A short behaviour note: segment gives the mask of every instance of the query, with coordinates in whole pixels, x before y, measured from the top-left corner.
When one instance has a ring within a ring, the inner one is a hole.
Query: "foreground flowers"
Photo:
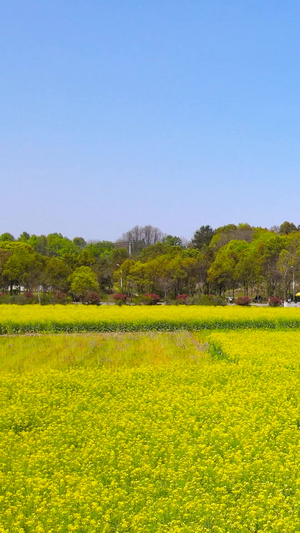
[[[171,333],[21,337],[2,338],[0,348],[1,389],[0,394],[0,483],[1,533],[41,532],[187,532],[293,532],[299,530],[300,472],[300,389],[299,354],[300,332],[239,332],[205,334]]]

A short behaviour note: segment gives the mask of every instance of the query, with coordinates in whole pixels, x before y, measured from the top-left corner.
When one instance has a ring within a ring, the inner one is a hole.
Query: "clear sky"
[[[1,189],[0,233],[10,232],[17,238],[22,231],[38,234],[60,232],[69,237],[81,236],[87,239],[114,240],[133,226],[151,224],[170,234],[190,238],[202,224],[215,228],[224,224],[244,222],[269,228],[286,220],[300,224],[300,149],[300,2],[296,0],[88,0],[0,0],[1,12],[0,41],[0,163]]]

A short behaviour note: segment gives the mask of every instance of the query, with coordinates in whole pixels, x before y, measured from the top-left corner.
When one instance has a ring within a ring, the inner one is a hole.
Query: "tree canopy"
[[[215,229],[208,225],[200,226],[187,246],[185,240],[162,232],[153,226],[136,226],[123,234],[122,239],[115,243],[108,241],[87,241],[80,236],[70,239],[57,232],[46,235],[31,235],[24,230],[17,239],[7,231],[0,236],[0,285],[2,291],[14,294],[21,290],[62,293],[83,301],[87,292],[95,292],[108,295],[121,289],[133,298],[145,292],[159,294],[162,299],[176,299],[179,294],[188,294],[191,299],[207,294],[225,295],[238,292],[247,295],[263,294],[266,298],[273,295],[283,298],[291,297],[292,283],[300,291],[300,228],[293,223],[285,221],[280,225],[269,229],[251,226],[246,223],[225,225]]]

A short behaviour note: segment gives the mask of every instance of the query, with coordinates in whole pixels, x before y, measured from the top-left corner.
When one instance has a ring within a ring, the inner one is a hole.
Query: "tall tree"
[[[281,224],[279,229],[280,233],[286,235],[292,232],[297,231],[297,228],[293,222],[290,222],[286,221]]]
[[[67,292],[70,286],[69,276],[71,275],[71,269],[62,259],[55,257],[47,258],[42,278],[44,284],[49,287],[53,290],[58,291]]]
[[[14,286],[18,287],[23,286],[27,289],[32,290],[38,286],[41,282],[42,272],[43,272],[44,258],[29,246],[25,244],[22,246],[16,246],[12,253],[6,262],[2,274],[3,278],[10,287],[10,291],[12,292]],[[19,245],[23,243],[15,243]]]
[[[136,255],[149,245],[154,244],[158,242],[163,240],[165,236],[159,229],[150,225],[145,226],[136,226],[122,235],[122,237],[116,242],[121,244],[130,246],[131,251],[133,255]]]
[[[204,226],[201,226],[195,233],[191,242],[194,247],[199,249],[201,250],[204,246],[208,246],[210,243],[215,233],[215,231],[208,225]]]
[[[14,236],[10,233],[7,232],[0,235],[0,242],[12,241],[16,241],[15,240]]]
[[[96,275],[89,266],[81,266],[74,271],[70,276],[71,287],[71,291],[75,297],[82,301],[86,297],[89,292],[99,292],[99,286]]]

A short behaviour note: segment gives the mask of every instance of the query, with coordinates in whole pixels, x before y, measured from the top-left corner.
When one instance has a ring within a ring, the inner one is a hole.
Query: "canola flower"
[[[300,373],[299,351],[300,332],[274,331],[235,331],[237,332],[101,334],[19,337],[2,337],[0,348],[0,533],[130,532],[157,533],[243,532],[290,533],[300,530],[299,508],[300,492]]]
[[[76,305],[30,306],[0,305],[0,334],[37,333],[52,333],[134,331],[165,331],[188,330],[192,331],[209,329],[233,329],[246,328],[267,329],[300,328],[300,308],[261,308],[253,307],[247,308],[237,307],[173,306],[99,306],[101,307]]]

